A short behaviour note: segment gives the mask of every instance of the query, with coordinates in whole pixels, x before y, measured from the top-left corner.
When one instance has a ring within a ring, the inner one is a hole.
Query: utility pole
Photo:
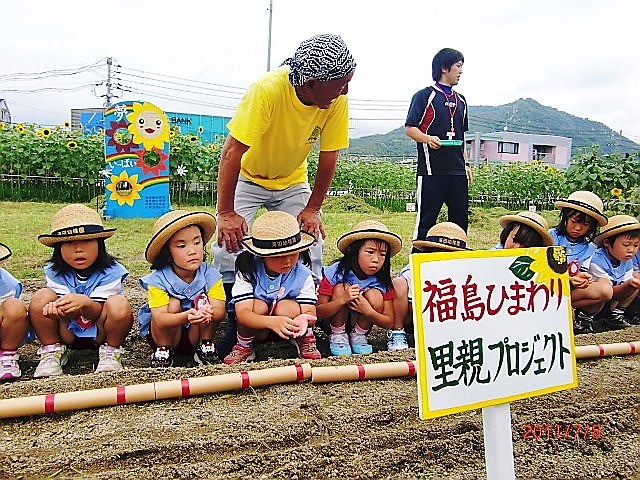
[[[270,0],[269,13],[269,18],[268,41],[267,64],[267,71],[270,71],[271,67],[270,68],[271,60],[271,48],[272,28],[272,24],[273,4],[273,0]]]
[[[111,79],[111,68],[113,61],[112,57],[107,57],[107,74],[106,91],[105,98],[106,96],[105,107],[109,108],[111,105],[111,100],[114,95],[113,95],[111,90],[112,86]]]

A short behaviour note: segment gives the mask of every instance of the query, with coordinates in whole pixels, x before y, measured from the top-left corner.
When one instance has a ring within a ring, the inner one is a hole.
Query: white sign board
[[[564,247],[416,254],[411,256],[414,295],[413,304],[418,370],[418,387],[421,418],[430,418],[507,402],[577,386],[577,375],[571,317],[570,294]]]

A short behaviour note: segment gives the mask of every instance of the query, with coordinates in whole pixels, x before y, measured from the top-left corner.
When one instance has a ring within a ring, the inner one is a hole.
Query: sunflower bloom
[[[203,126],[199,126],[198,128],[198,132],[201,133],[205,132],[204,131],[204,127]]]
[[[190,136],[189,137],[189,141],[194,142],[198,140],[198,137],[196,135],[192,135]]]
[[[67,129],[71,127],[71,125],[69,121],[65,121],[63,125],[65,129]]]
[[[77,148],[78,144],[74,141],[70,141],[67,143],[67,147],[71,150]]]
[[[51,129],[47,128],[42,128],[42,129],[38,131],[38,135],[43,138],[46,138],[50,136],[52,132]]]
[[[613,188],[610,192],[612,196],[619,197],[621,196],[623,192],[622,191],[620,188]]]
[[[21,134],[25,133],[26,131],[25,127],[21,124],[16,127],[16,130]]]
[[[567,273],[567,259],[564,247],[552,247],[550,248],[533,248],[529,249],[534,259],[530,266],[530,270],[537,274],[534,280],[539,284],[544,284],[553,292],[566,296],[570,295],[569,277]]]
[[[111,175],[111,182],[106,185],[106,189],[111,192],[110,199],[118,202],[119,207],[125,204],[133,206],[135,201],[141,198],[139,191],[143,189],[143,185],[138,184],[138,176],[137,174],[129,176],[126,170],[123,170],[118,176],[114,175]]]

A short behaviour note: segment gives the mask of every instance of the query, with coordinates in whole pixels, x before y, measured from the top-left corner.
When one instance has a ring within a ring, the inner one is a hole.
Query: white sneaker
[[[387,345],[388,351],[398,351],[408,349],[409,347],[407,340],[407,335],[403,329],[399,330],[389,330],[387,333]]]
[[[62,366],[66,365],[68,361],[68,350],[66,345],[54,344],[46,345],[38,349],[37,354],[40,355],[40,361],[33,375],[34,378],[47,377],[60,375],[63,373]]]
[[[125,350],[121,347],[117,348],[106,344],[104,344],[99,346],[99,359],[98,364],[95,370],[95,373],[118,371],[122,370],[123,368],[121,361],[121,357]]]
[[[18,363],[19,355],[17,352],[13,353],[6,353],[8,352],[0,349],[0,381],[11,380],[19,378],[21,375],[21,370]]]

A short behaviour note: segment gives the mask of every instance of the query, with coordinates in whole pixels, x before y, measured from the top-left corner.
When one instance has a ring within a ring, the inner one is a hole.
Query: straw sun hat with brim
[[[9,258],[12,254],[10,248],[6,245],[2,243],[0,243],[0,262],[1,262]]]
[[[337,242],[337,248],[345,255],[349,246],[359,240],[381,240],[387,242],[390,247],[390,256],[392,257],[399,253],[402,248],[402,240],[398,235],[389,231],[388,227],[379,221],[371,220],[368,220],[357,223],[353,230],[343,235]]]
[[[603,245],[603,241],[608,238],[622,233],[640,229],[640,222],[635,217],[627,215],[615,215],[610,217],[607,224],[602,228],[600,234],[594,239],[594,243],[599,247]]]
[[[47,246],[52,247],[61,242],[65,242],[106,238],[110,237],[115,234],[117,228],[105,228],[100,215],[94,210],[82,204],[70,204],[59,210],[53,217],[51,224],[51,234],[38,235],[38,240],[43,244]]]
[[[452,251],[472,250],[467,247],[468,240],[465,231],[458,225],[452,222],[442,222],[435,225],[429,229],[424,240],[415,240],[411,243],[417,248],[423,250],[429,248],[434,248],[439,250]]]
[[[500,226],[504,228],[508,226],[510,222],[516,222],[521,223],[530,227],[535,231],[540,234],[544,246],[552,246],[554,243],[553,239],[548,232],[549,228],[548,222],[540,215],[534,212],[526,211],[525,211],[514,214],[502,216],[499,220]]]
[[[251,236],[242,241],[243,246],[250,252],[261,257],[274,257],[288,255],[306,250],[310,248],[316,240],[314,236],[306,232],[300,230],[299,224],[296,218],[292,215],[288,213],[280,211],[267,211],[254,221],[251,228]]]
[[[607,217],[603,214],[604,207],[603,203],[599,196],[589,191],[575,191],[567,199],[555,201],[554,205],[556,209],[569,208],[574,209],[584,213],[595,219],[601,227],[607,224]]]
[[[146,247],[145,254],[145,259],[152,264],[164,246],[175,233],[182,229],[192,225],[196,225],[200,227],[202,231],[202,238],[204,245],[211,239],[215,232],[216,226],[216,221],[214,216],[206,212],[190,212],[183,210],[174,210],[163,215],[157,219],[152,228],[152,236]]]

